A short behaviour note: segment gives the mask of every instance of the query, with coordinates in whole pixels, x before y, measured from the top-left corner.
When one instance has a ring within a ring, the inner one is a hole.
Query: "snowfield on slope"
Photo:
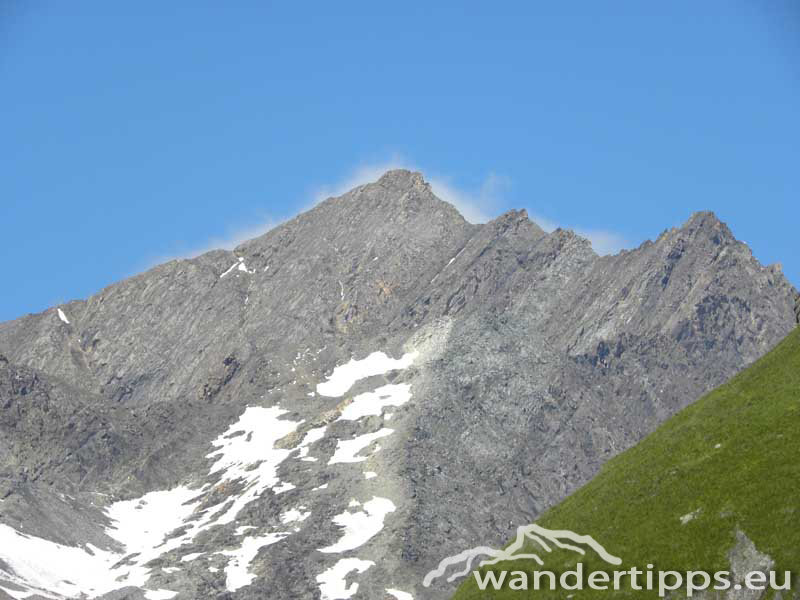
[[[139,498],[115,502],[104,509],[111,523],[103,531],[119,549],[101,549],[87,543],[82,547],[72,547],[24,534],[5,524],[0,524],[0,569],[0,588],[17,600],[36,594],[53,600],[82,597],[93,598],[126,586],[140,587],[148,600],[175,598],[179,591],[147,586],[152,572],[147,563],[190,544],[200,533],[213,527],[235,524],[236,547],[182,554],[177,566],[151,568],[169,574],[179,573],[189,563],[215,555],[227,557],[223,582],[229,593],[251,584],[257,578],[250,565],[261,550],[297,533],[313,512],[304,505],[287,506],[280,516],[280,522],[287,530],[264,531],[254,524],[239,521],[241,511],[267,493],[278,494],[295,488],[294,484],[278,478],[278,467],[290,457],[303,461],[318,461],[309,453],[312,445],[326,437],[327,425],[308,430],[295,448],[282,448],[278,442],[295,432],[303,422],[287,419],[288,412],[277,405],[269,407],[249,406],[225,432],[210,442],[213,449],[206,455],[212,462],[208,475],[219,481],[213,488],[209,483],[195,489],[185,486],[151,492]],[[342,512],[333,517],[332,523],[340,528],[340,540],[318,551],[330,555],[358,549],[382,531],[386,518],[397,509],[391,499],[376,496],[362,504],[355,500]],[[342,397],[358,380],[411,366],[418,353],[407,353],[397,360],[377,351],[359,361],[355,359],[335,368],[327,381],[316,386],[320,396]],[[391,384],[357,395],[341,412],[336,420],[357,421],[365,416],[381,416],[386,406],[399,406],[411,400],[411,384]],[[342,559],[315,577],[324,599],[350,598],[358,588],[358,583],[346,584],[348,573],[362,574],[375,563],[351,557]],[[358,463],[368,458],[359,454],[374,442],[394,433],[386,427],[339,441],[327,465]],[[240,492],[212,503],[205,500],[227,482],[243,486]],[[235,267],[247,270],[241,258],[226,274]],[[372,471],[363,474],[367,479],[378,476]],[[386,591],[404,598],[407,592]],[[327,482],[313,490],[326,490]],[[216,566],[206,570],[216,574]]]

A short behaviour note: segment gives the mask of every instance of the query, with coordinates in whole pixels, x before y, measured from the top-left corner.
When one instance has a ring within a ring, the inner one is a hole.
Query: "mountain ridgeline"
[[[468,224],[452,206],[438,199],[419,173],[398,170],[320,205],[230,252],[219,249],[190,260],[174,260],[81,299],[0,326],[0,598],[36,593],[44,597],[296,599],[300,598],[447,598],[457,583],[422,586],[423,576],[444,557],[481,544],[500,546],[517,530],[590,480],[609,459],[632,446],[662,422],[766,353],[797,325],[797,294],[777,267],[763,267],[712,213],[703,212],[634,250],[598,257],[587,241],[569,230],[546,233],[519,210],[482,225]],[[35,558],[50,550],[112,575],[101,580],[37,571]],[[147,535],[133,533],[145,514]],[[176,521],[157,522],[165,511]]]

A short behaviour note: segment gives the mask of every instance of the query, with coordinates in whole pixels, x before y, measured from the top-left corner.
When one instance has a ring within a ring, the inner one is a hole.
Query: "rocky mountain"
[[[214,251],[190,260],[174,260],[102,290],[94,296],[0,325],[0,597],[207,598],[447,598],[452,584],[423,588],[422,577],[445,556],[480,543],[496,546],[595,475],[606,460],[631,446],[667,418],[765,353],[796,326],[797,293],[777,267],[763,267],[712,213],[701,213],[638,248],[615,256],[596,256],[588,242],[570,231],[544,232],[522,212],[512,211],[484,225],[469,225],[452,206],[438,199],[420,174],[399,170],[320,205],[232,251]]]
[[[800,401],[800,329],[795,329],[774,349],[738,375],[665,422],[634,447],[611,460],[596,478],[537,519],[536,533],[549,533],[548,527],[589,533],[621,561],[612,567],[593,550],[582,555],[568,549],[545,553],[530,536],[518,549],[518,554],[535,553],[544,558],[542,568],[529,559],[507,560],[483,568],[509,572],[516,570],[574,570],[580,561],[586,572],[636,569],[645,574],[648,564],[658,565],[658,570],[682,573],[683,584],[670,577],[666,587],[672,600],[689,597],[707,600],[787,600],[800,598],[800,530],[796,527],[800,500],[800,464],[797,460],[800,436],[797,424]],[[615,597],[660,598],[658,588],[635,591],[627,578],[618,593],[591,589],[587,584],[583,590],[545,589],[524,597],[578,600]],[[473,576],[457,578],[463,583],[454,600],[483,599],[488,595],[479,589]],[[723,584],[716,580],[705,590],[702,576],[690,580],[695,589],[688,593],[689,572],[702,569],[708,573],[728,573]],[[522,595],[505,585],[490,595],[497,600],[516,600]],[[748,573],[762,572],[763,580],[750,579],[765,589],[746,589]],[[447,572],[435,576],[451,576],[457,569],[447,564]],[[645,575],[640,575],[638,586],[644,588]],[[767,589],[774,582],[780,593]]]

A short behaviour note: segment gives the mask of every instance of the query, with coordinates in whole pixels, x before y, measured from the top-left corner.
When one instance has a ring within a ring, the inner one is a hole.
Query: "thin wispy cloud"
[[[433,191],[439,197],[455,206],[466,220],[472,223],[485,223],[497,216],[501,210],[503,196],[511,186],[510,178],[493,173],[489,173],[476,191],[465,189],[452,184],[449,179],[434,176],[430,180]]]
[[[213,239],[207,243],[199,250],[194,251],[192,255],[196,256],[210,250],[217,249],[232,250],[239,245],[246,241],[260,236],[283,223],[289,219],[276,219],[272,218],[257,225],[235,230],[227,236]]]
[[[377,180],[386,172],[393,169],[410,168],[402,159],[394,158],[388,161],[374,164],[363,164],[353,169],[340,180],[334,183],[320,185],[312,191],[312,200],[308,208],[310,208],[331,197],[335,197],[340,196],[354,188]]]
[[[276,219],[265,220],[256,225],[234,229],[228,234],[212,238],[200,244],[189,246],[171,253],[159,255],[147,261],[143,269],[143,271],[172,260],[193,258],[213,250],[232,250],[243,242],[260,236],[283,223],[288,219]]]
[[[422,172],[436,195],[456,208],[469,223],[485,223],[498,216],[509,206],[508,195],[512,185],[510,178],[494,173],[488,173],[477,188],[470,188],[454,183],[451,177],[430,172],[399,156],[395,156],[386,161],[362,164],[354,168],[338,181],[312,188],[300,212],[310,209],[328,198],[342,195],[356,187],[377,181],[387,171],[395,169],[408,169]],[[232,250],[243,242],[260,236],[290,219],[295,215],[270,217],[257,224],[241,228],[234,228],[227,234],[218,236],[174,253],[160,256],[147,262],[147,268],[175,259],[191,258],[216,249]],[[531,219],[549,233],[559,227],[571,229],[591,242],[593,248],[599,255],[612,254],[630,246],[629,242],[621,235],[609,230],[592,229],[563,225],[537,214],[531,214]]]
[[[395,169],[405,169],[423,172],[433,191],[439,198],[454,205],[466,220],[472,223],[484,223],[496,216],[496,210],[501,202],[502,192],[511,184],[508,178],[490,172],[476,191],[457,186],[448,177],[428,173],[418,166],[399,157],[395,157],[383,162],[358,166],[340,181],[333,184],[324,185],[314,190],[312,206],[328,198],[339,196],[356,187],[376,181],[386,172]]]
[[[630,248],[631,244],[624,236],[613,231],[600,229],[591,229],[561,225],[550,219],[539,215],[531,214],[530,218],[540,226],[545,231],[549,233],[560,227],[564,229],[571,229],[577,234],[589,240],[594,251],[600,255],[606,255],[615,254],[623,249]]]

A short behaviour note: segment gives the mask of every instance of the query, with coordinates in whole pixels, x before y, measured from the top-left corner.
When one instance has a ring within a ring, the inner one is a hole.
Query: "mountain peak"
[[[692,214],[688,221],[683,225],[681,229],[691,232],[700,231],[713,234],[718,234],[723,238],[728,238],[733,239],[733,234],[725,223],[720,220],[714,212],[710,211],[699,211]]]
[[[376,183],[385,187],[390,187],[402,189],[425,188],[430,188],[429,184],[425,181],[421,172],[404,169],[394,169],[388,171],[381,176]]]
[[[562,229],[545,235],[521,209],[472,226],[448,203],[437,198],[420,173],[393,169],[377,180],[325,201],[231,252],[215,251],[191,260],[177,261],[108,287],[94,297],[67,305],[63,320],[55,309],[0,325],[0,386],[0,520],[0,588],[60,598],[63,589],[97,597],[99,584],[106,598],[162,590],[162,596],[293,599],[327,594],[328,581],[350,580],[364,598],[383,598],[390,583],[416,598],[447,597],[447,581],[429,592],[421,588],[424,573],[460,550],[464,539],[498,540],[509,533],[507,523],[530,521],[586,481],[615,453],[634,444],[663,419],[762,354],[796,325],[796,292],[775,272],[761,268],[740,248],[714,247],[724,228],[711,213],[699,213],[654,243],[621,255],[599,259],[579,235]],[[344,551],[348,560],[381,562],[366,575],[339,572]],[[49,574],[48,555],[61,555],[64,544],[72,545],[70,566]],[[350,523],[370,523],[366,536],[350,534]],[[114,577],[83,578],[65,587],[79,573],[108,573]]]
[[[735,243],[737,240],[727,225],[717,217],[713,211],[697,211],[692,214],[687,221],[681,225],[664,231],[655,242],[659,243],[664,240],[671,241],[681,238],[689,240],[707,240],[716,245]]]

